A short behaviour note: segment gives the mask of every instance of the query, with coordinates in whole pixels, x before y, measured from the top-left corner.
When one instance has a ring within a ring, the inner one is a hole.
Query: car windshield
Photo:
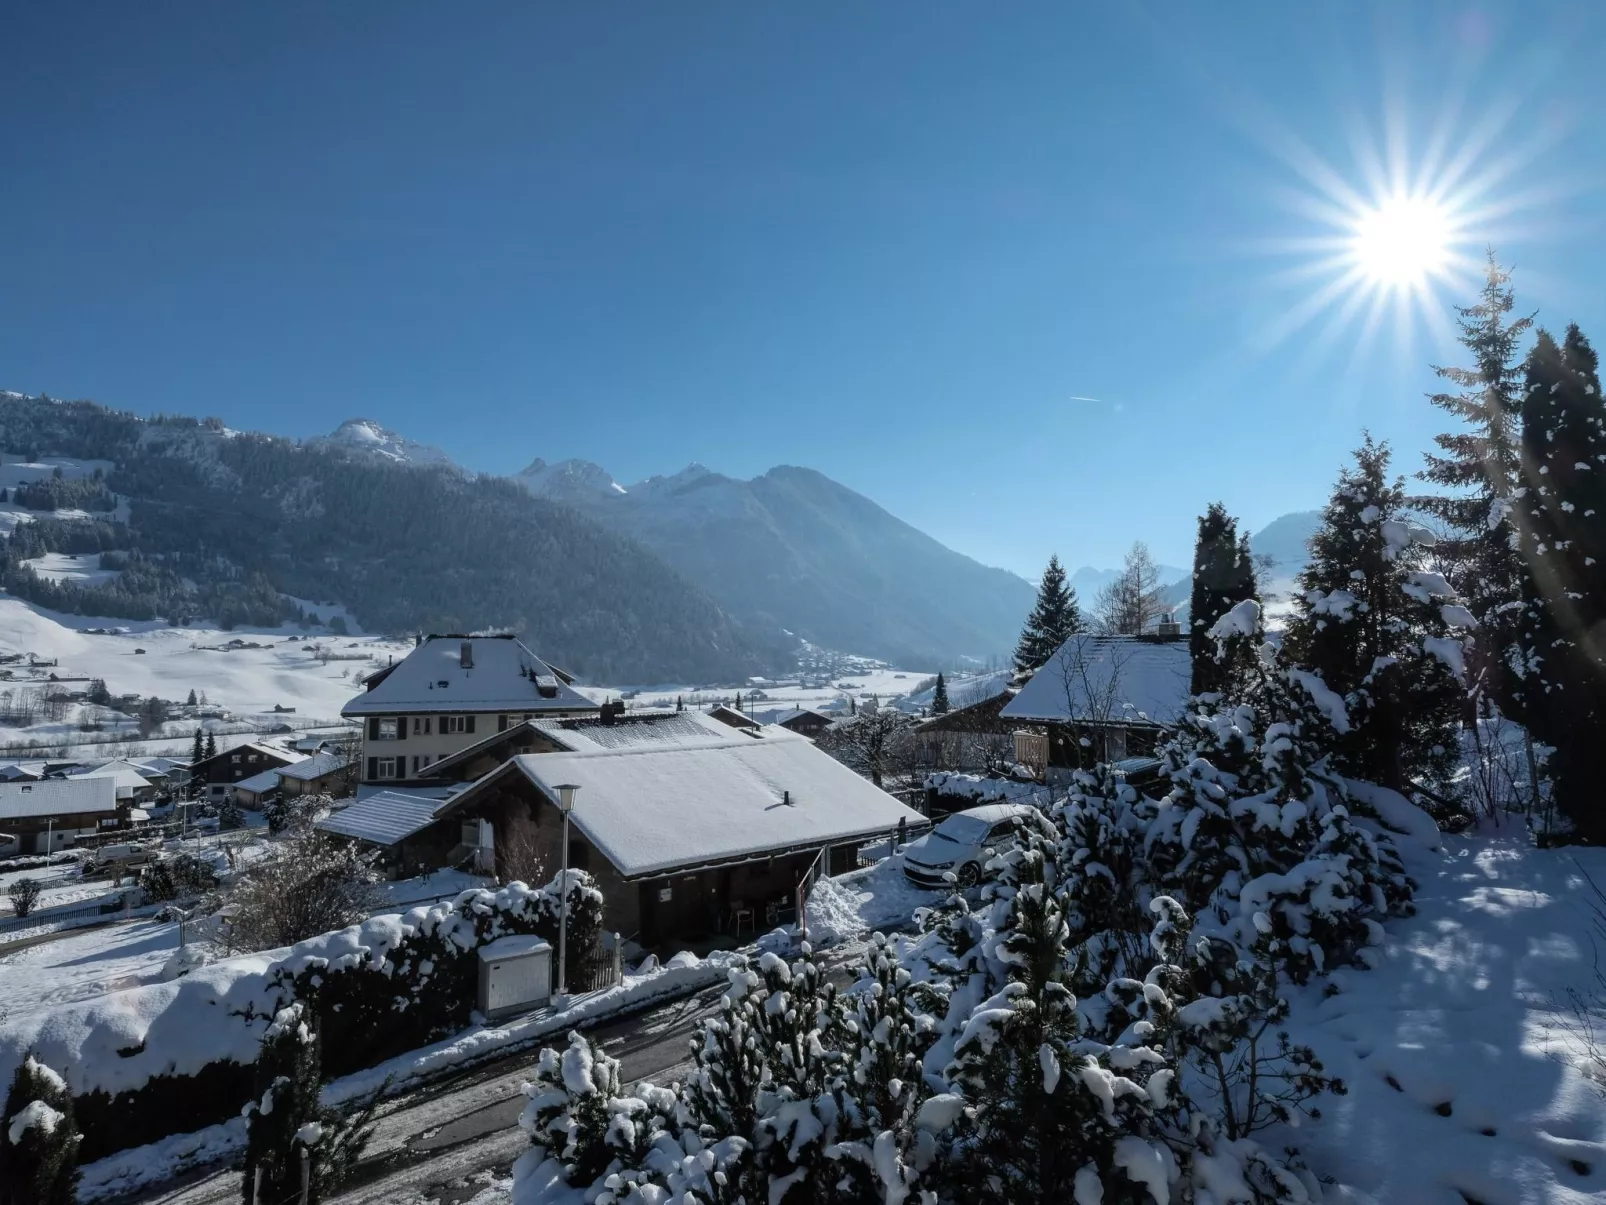
[[[954,814],[943,820],[933,831],[933,836],[958,844],[970,845],[980,843],[986,836],[989,830],[989,824],[975,817],[962,814]]]

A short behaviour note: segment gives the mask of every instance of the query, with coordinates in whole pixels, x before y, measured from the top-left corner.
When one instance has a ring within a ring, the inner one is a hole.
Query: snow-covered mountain
[[[861,495],[811,469],[781,466],[748,481],[727,477],[699,464],[623,487],[602,467],[581,460],[550,465],[538,460],[516,478],[536,494],[572,506],[614,530],[643,543],[750,625],[782,628],[816,644],[899,662],[950,664],[964,658],[982,659],[1011,649],[1033,598],[1031,585],[1012,573],[986,566],[948,549]]]
[[[351,418],[342,423],[330,435],[306,440],[309,445],[334,449],[373,460],[404,464],[458,467],[445,452],[438,448],[408,438],[369,419]]]
[[[570,459],[551,464],[537,457],[532,463],[515,476],[515,480],[526,486],[533,494],[573,505],[626,493],[625,488],[621,486],[600,466],[586,460]]]
[[[1308,541],[1321,525],[1321,512],[1316,510],[1289,513],[1279,517],[1251,537],[1251,546],[1256,558],[1269,558],[1271,564],[1267,576],[1274,579],[1290,579],[1302,570],[1309,558]]]

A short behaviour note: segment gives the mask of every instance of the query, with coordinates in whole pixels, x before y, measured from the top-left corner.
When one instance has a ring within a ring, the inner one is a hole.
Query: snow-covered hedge
[[[176,1133],[190,1132],[235,1116],[250,1093],[254,1063],[264,1028],[279,1008],[304,999],[319,1017],[330,1049],[325,1072],[334,1076],[369,1065],[465,1026],[474,1000],[473,955],[479,945],[511,932],[556,936],[557,882],[538,890],[516,882],[498,891],[470,890],[450,901],[383,916],[279,950],[229,959],[194,969],[183,977],[11,1019],[0,1031],[0,1083],[31,1053],[63,1075],[75,1097],[86,1160]],[[571,935],[597,931],[602,898],[582,872],[571,872]]]
[[[957,772],[935,772],[926,777],[924,785],[927,793],[934,793],[937,798],[952,801],[963,801],[966,807],[997,803],[1027,803],[1047,808],[1052,799],[1052,792],[1042,784],[987,777]]]

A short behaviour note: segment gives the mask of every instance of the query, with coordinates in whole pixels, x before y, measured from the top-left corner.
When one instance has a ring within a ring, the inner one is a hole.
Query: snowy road
[[[335,1200],[348,1205],[405,1205],[438,1200],[444,1205],[458,1205],[484,1190],[493,1177],[505,1179],[528,1140],[516,1124],[524,1102],[520,1087],[529,1077],[540,1050],[531,1049],[466,1072],[384,1104],[375,1136],[353,1182]],[[620,1061],[631,1083],[649,1078],[664,1082],[684,1073],[691,1066],[689,1044],[698,1022],[716,1010],[724,984],[620,1020],[599,1024],[587,1033]],[[129,1205],[220,1205],[240,1199],[240,1173],[235,1168],[200,1172],[181,1183],[121,1199]],[[865,944],[851,941],[823,953],[821,959],[838,983],[847,983]]]

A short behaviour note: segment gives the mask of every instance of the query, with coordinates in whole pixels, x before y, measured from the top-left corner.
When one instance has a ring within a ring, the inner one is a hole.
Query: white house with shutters
[[[572,688],[572,676],[542,660],[512,634],[483,636],[433,635],[423,638],[409,655],[367,677],[366,690],[343,707],[342,715],[359,722],[363,733],[359,780],[363,785],[404,783],[428,775],[429,766],[491,735],[529,719],[595,714],[600,708]]]

